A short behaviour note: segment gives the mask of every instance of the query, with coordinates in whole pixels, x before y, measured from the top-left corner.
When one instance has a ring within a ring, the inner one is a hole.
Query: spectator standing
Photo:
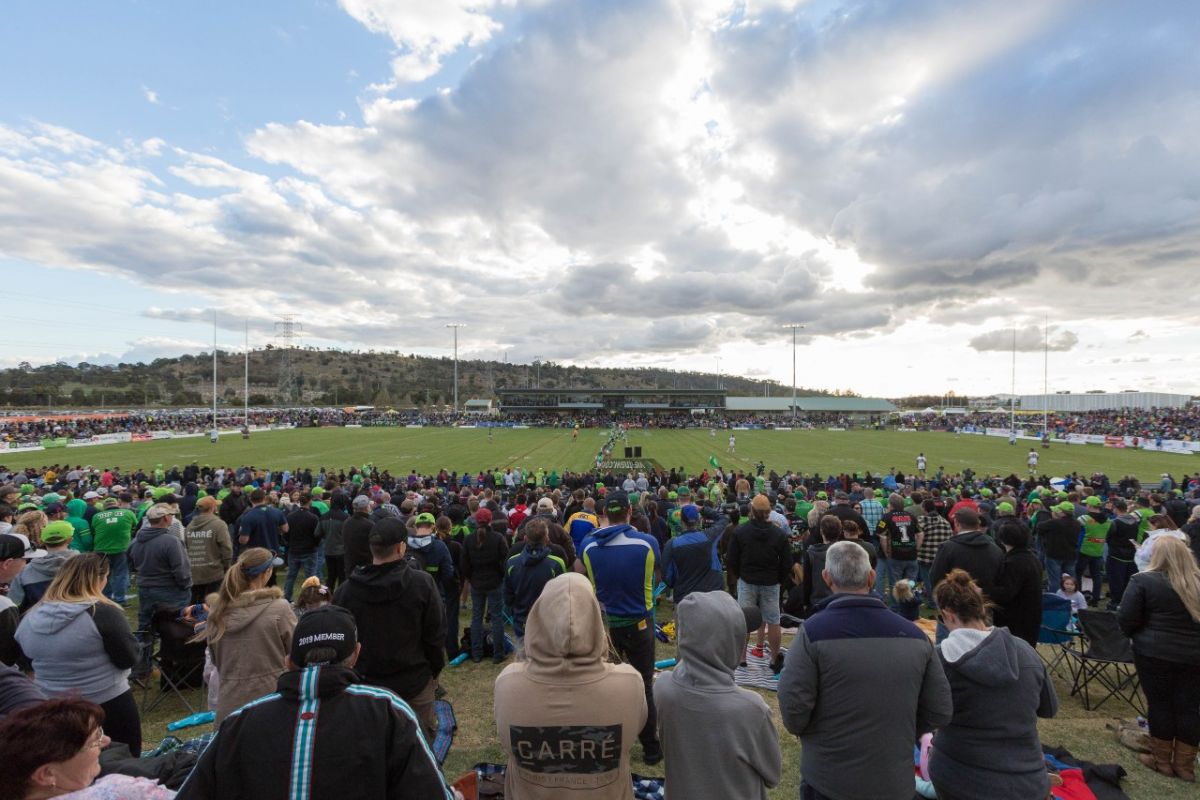
[[[931,499],[924,499],[921,504],[922,514],[917,517],[917,528],[921,535],[921,542],[918,548],[918,562],[919,580],[925,587],[927,605],[932,594],[932,585],[930,581],[930,571],[938,550],[943,543],[951,538],[953,532],[948,521],[937,512],[935,502]]]
[[[1081,529],[1075,518],[1073,505],[1066,500],[1051,508],[1052,514],[1051,519],[1039,523],[1036,529],[1037,537],[1041,543],[1044,554],[1048,590],[1052,590],[1059,585],[1062,573],[1070,574],[1075,579],[1078,553],[1078,545]]]
[[[471,660],[476,663],[482,660],[484,652],[484,637],[483,626],[485,614],[490,612],[493,650],[492,662],[499,663],[505,660],[504,639],[504,608],[502,600],[502,586],[506,564],[508,560],[508,546],[504,537],[487,526],[481,526],[467,536],[462,546],[463,552],[461,564],[463,573],[463,579],[470,582],[471,604]]]
[[[903,496],[893,493],[888,500],[888,510],[880,518],[877,529],[879,542],[883,549],[882,557],[887,565],[892,583],[902,579],[915,580],[919,577],[917,556],[922,537],[915,518],[905,509]]]
[[[274,692],[228,716],[177,795],[183,800],[288,800],[299,797],[336,797],[342,800],[403,800],[414,797],[453,800],[412,710],[393,692],[361,684],[354,668],[361,649],[353,615],[333,605],[307,612],[295,626],[285,672],[278,677]],[[368,741],[371,747],[348,747],[349,741]]]
[[[843,539],[843,529],[841,521],[835,516],[827,515],[819,520],[818,527],[821,542],[813,544],[805,551],[801,587],[805,616],[814,613],[819,603],[831,595],[832,591],[824,578],[825,562],[828,550],[831,545]]]
[[[1030,534],[1023,522],[1011,517],[1002,519],[996,539],[1004,550],[1004,555],[990,599],[996,606],[994,623],[996,627],[1005,627],[1012,635],[1036,648],[1041,625],[1043,585],[1040,562],[1029,547]]]
[[[682,531],[678,537],[667,540],[662,550],[662,558],[665,584],[672,589],[674,603],[678,606],[689,593],[718,591],[724,587],[724,577],[718,551],[720,542],[729,524],[729,518],[706,507],[702,509],[695,505],[687,505],[680,512]],[[701,518],[708,524],[708,528],[700,529]]]
[[[969,507],[962,507],[952,519],[955,535],[944,543],[939,549],[930,570],[930,582],[935,587],[951,569],[958,568],[966,570],[989,598],[1005,555],[1000,547],[988,537],[982,529],[982,521],[978,512]]]
[[[780,613],[780,587],[788,580],[791,570],[792,559],[790,543],[784,531],[769,521],[771,506],[767,496],[760,494],[752,499],[750,520],[735,529],[726,560],[730,570],[738,575],[738,603],[744,608],[757,608],[763,617],[774,670],[777,674],[782,667]],[[761,651],[763,646],[763,632],[761,628],[756,635],[757,639],[756,647]]]
[[[299,572],[302,568],[306,577],[320,577],[320,568],[318,553],[320,541],[318,528],[319,524],[318,515],[313,512],[311,495],[305,491],[300,497],[298,504],[286,517],[287,565],[287,573],[284,589],[284,598],[290,601]]]
[[[616,490],[606,493],[604,505],[607,525],[594,531],[585,538],[580,552],[585,571],[595,590],[596,597],[605,609],[607,625],[614,649],[643,677],[646,715],[639,739],[643,748],[643,761],[650,766],[662,760],[662,751],[657,736],[657,720],[652,693],[655,653],[653,592],[660,559],[657,541],[646,533],[638,531],[629,524],[630,502],[626,492]]]
[[[15,637],[34,668],[36,685],[49,697],[78,696],[103,708],[112,738],[129,746],[130,752],[140,754],[142,738],[140,716],[129,683],[130,670],[138,661],[140,648],[119,606],[103,596],[103,588],[108,578],[108,562],[101,554],[79,554],[66,562],[37,605],[25,615]]]
[[[550,580],[529,613],[525,642],[528,659],[508,665],[495,681],[494,715],[502,750],[508,755],[504,795],[515,800],[558,800],[568,793],[601,800],[633,800],[630,754],[635,732],[643,729],[648,716],[642,677],[632,665],[608,663],[609,644],[596,594],[583,576],[570,572]]]
[[[785,728],[801,738],[801,799],[868,797],[878,800],[911,800],[913,793],[913,744],[919,736],[949,723],[953,713],[947,679],[924,632],[891,612],[879,597],[870,594],[874,579],[866,552],[855,543],[841,541],[828,548],[824,578],[834,592],[803,625],[787,656],[779,684],[779,706]],[[878,666],[887,664],[886,680],[881,680]]]
[[[503,584],[504,606],[511,613],[515,642],[516,659],[521,660],[525,657],[524,645],[525,625],[530,611],[549,581],[568,571],[565,559],[551,552],[548,541],[546,526],[535,519],[525,530],[525,539],[519,552],[508,557]]]
[[[328,513],[321,515],[319,526],[319,538],[324,546],[326,577],[326,584],[332,593],[346,579],[345,564],[344,526],[350,515],[351,509],[350,498],[343,492],[335,490],[330,497],[330,507]]]
[[[1174,776],[1189,782],[1195,781],[1194,767],[1200,740],[1200,571],[1186,543],[1169,537],[1157,541],[1147,570],[1136,574],[1130,580],[1118,611],[1118,622],[1125,634],[1131,638],[1137,672],[1147,700],[1151,753],[1137,756],[1143,764],[1166,776]]]
[[[366,495],[357,495],[352,502],[352,514],[345,522],[342,529],[345,552],[345,580],[349,578],[359,566],[366,566],[372,563],[369,539],[374,522],[370,517],[371,501]]]
[[[1080,544],[1076,567],[1076,578],[1082,584],[1085,572],[1091,577],[1091,588],[1088,594],[1090,604],[1094,606],[1098,604],[1103,593],[1103,571],[1105,546],[1113,525],[1102,503],[1101,498],[1095,495],[1089,495],[1084,502],[1088,512],[1078,519],[1083,528],[1083,538]]]
[[[756,609],[741,609],[735,600],[718,586],[718,590],[689,592],[676,608],[679,661],[673,670],[661,674],[653,687],[659,715],[659,729],[666,759],[666,783],[674,797],[711,797],[767,800],[767,788],[779,785],[783,766],[778,736],[770,709],[760,695],[735,685],[734,672],[742,658],[747,633],[757,629],[762,621]]]
[[[213,663],[219,676],[219,688],[216,718],[218,724],[242,706],[271,692],[279,675],[283,671],[296,620],[293,610],[278,588],[269,585],[274,556],[266,548],[246,548],[225,575],[219,591],[211,604],[206,627],[201,635],[211,650]]]
[[[155,504],[146,511],[146,526],[139,530],[129,549],[129,558],[138,574],[139,609],[138,616],[138,630],[149,633],[153,614],[160,608],[177,608],[190,604],[191,568],[182,540],[171,533],[171,525],[175,521],[173,508],[166,504]]]
[[[370,533],[372,564],[355,570],[334,595],[334,605],[344,607],[354,616],[362,649],[357,668],[365,683],[392,691],[410,705],[420,722],[427,739],[432,740],[437,726],[434,704],[436,679],[445,664],[444,637],[445,621],[442,599],[432,576],[423,570],[413,568],[406,560],[408,529],[399,518],[389,517],[376,522]]]
[[[0,583],[8,583],[17,578],[27,566],[27,561],[45,556],[47,551],[33,548],[19,536],[8,534],[0,534]],[[24,657],[14,636],[21,620],[20,611],[16,603],[5,594],[0,594],[0,662],[6,665],[14,666],[23,662]]]
[[[935,588],[936,601],[949,633],[937,650],[951,690],[954,713],[950,723],[936,732],[929,761],[929,774],[940,799],[1001,800],[1047,797],[1050,787],[1037,727],[1037,719],[1054,717],[1059,703],[1043,662],[1034,649],[1002,627],[987,625],[987,601],[977,584],[962,570],[954,569]],[[1000,533],[1024,529],[1009,525]],[[1040,590],[1040,574],[1033,585]]]
[[[254,489],[250,495],[251,507],[237,520],[238,546],[236,550],[239,554],[243,548],[263,548],[269,550],[276,557],[281,551],[281,535],[286,534],[288,530],[287,520],[282,511],[268,503],[267,493],[261,489]],[[273,570],[270,574],[269,584],[274,584],[274,575]]]
[[[1107,558],[1105,569],[1109,584],[1109,597],[1108,610],[1115,611],[1119,606],[1129,580],[1136,571],[1135,557],[1137,548],[1137,538],[1141,520],[1138,515],[1129,513],[1126,501],[1121,498],[1113,498],[1111,502],[1114,515],[1111,519],[1111,526],[1107,538]]]
[[[110,565],[109,582],[104,591],[106,596],[124,607],[129,584],[129,566],[127,552],[131,543],[133,530],[137,520],[130,506],[132,495],[127,492],[121,492],[118,497],[109,497],[104,500],[103,509],[95,514],[91,521],[91,527],[94,551],[104,554]]]
[[[196,500],[194,507],[195,514],[185,529],[186,550],[191,567],[191,603],[204,603],[208,595],[218,591],[223,577],[232,563],[233,555],[232,541],[226,523],[217,515],[218,501],[211,495]]]

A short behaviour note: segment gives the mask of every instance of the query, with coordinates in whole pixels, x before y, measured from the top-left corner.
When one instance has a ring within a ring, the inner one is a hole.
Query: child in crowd
[[[892,591],[892,596],[896,603],[895,609],[899,615],[910,621],[916,621],[919,617],[920,599],[914,590],[913,583],[905,578],[896,582]]]
[[[1078,590],[1076,580],[1070,575],[1065,573],[1061,576],[1060,583],[1060,588],[1056,595],[1072,602],[1072,613],[1077,613],[1079,610],[1088,608],[1088,603],[1084,594]]]
[[[321,584],[319,576],[308,576],[301,586],[301,590],[294,604],[294,608],[297,618],[306,613],[330,604],[330,593],[328,587]]]

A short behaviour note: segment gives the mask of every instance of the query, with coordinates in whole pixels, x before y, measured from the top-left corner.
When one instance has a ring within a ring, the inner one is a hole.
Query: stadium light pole
[[[218,436],[217,410],[217,311],[214,307],[213,316],[213,404],[212,410],[213,428],[213,440]]]
[[[248,430],[249,424],[248,409],[249,405],[248,401],[249,395],[248,371],[249,365],[248,320],[248,319],[245,322],[245,340],[244,383],[244,425]]]
[[[793,369],[792,392],[792,419],[794,424],[797,415],[796,404],[797,378],[797,333],[799,329],[804,329],[806,325],[797,323],[790,323],[782,326],[783,328],[792,330],[793,336]]]
[[[459,408],[458,397],[458,353],[457,349],[458,331],[459,328],[465,327],[464,323],[447,323],[444,327],[453,329],[454,345],[454,376],[453,399],[453,407],[454,413],[457,413]]]

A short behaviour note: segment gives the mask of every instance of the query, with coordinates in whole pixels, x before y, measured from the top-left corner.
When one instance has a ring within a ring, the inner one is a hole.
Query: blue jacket
[[[584,539],[581,558],[599,601],[606,614],[609,627],[624,627],[637,624],[653,617],[654,599],[655,571],[661,559],[657,540],[625,523],[596,530]]]
[[[567,571],[565,563],[547,547],[531,547],[527,543],[520,552],[508,558],[503,584],[504,606],[510,610],[515,635],[524,637],[524,625],[530,610],[548,582]]]
[[[666,543],[662,551],[662,559],[665,571],[664,582],[673,589],[673,598],[676,606],[691,592],[719,591],[726,588],[717,546],[728,525],[729,519],[722,515],[703,530],[686,531]]]

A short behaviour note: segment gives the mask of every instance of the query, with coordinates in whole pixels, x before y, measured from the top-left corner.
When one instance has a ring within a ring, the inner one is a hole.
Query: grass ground
[[[1079,698],[1070,696],[1070,684],[1057,677],[1055,681],[1061,708],[1054,719],[1040,721],[1039,728],[1043,744],[1064,747],[1080,758],[1099,763],[1119,763],[1130,773],[1122,785],[1131,800],[1191,800],[1197,796],[1195,786],[1159,776],[1138,763],[1132,751],[1122,747],[1104,725],[1116,715],[1131,720],[1135,712],[1110,700],[1100,711],[1085,711]],[[504,665],[494,665],[486,658],[482,663],[448,667],[442,672],[441,681],[455,710],[459,728],[444,770],[452,780],[481,762],[503,763],[507,758],[498,746],[493,716],[493,683]],[[784,770],[781,785],[768,793],[771,798],[796,798],[799,794],[799,739],[785,732],[779,718],[777,699],[774,692],[756,690],[762,695],[774,713],[782,747]],[[171,697],[153,712],[143,717],[143,730],[148,749],[167,735],[166,724],[189,713],[177,698]],[[635,745],[633,771],[643,775],[663,775],[663,766],[648,767],[642,763],[640,746]],[[211,731],[211,724],[172,734],[184,738]],[[674,645],[658,643],[658,659],[676,656]],[[203,692],[199,689],[188,692],[189,699],[198,709],[204,706]],[[670,601],[663,601],[658,614],[664,619],[672,613]],[[465,610],[459,620],[460,629],[469,623],[469,611]]]
[[[606,434],[596,429],[584,429],[575,443],[569,431],[553,429],[496,429],[491,442],[485,429],[325,428],[255,433],[249,441],[230,435],[214,445],[204,437],[32,452],[0,452],[0,463],[12,468],[65,462],[128,468],[192,463],[233,466],[245,464],[274,468],[319,467],[343,468],[368,462],[399,472],[431,473],[443,468],[460,471],[510,467],[581,470],[589,468]],[[938,433],[853,431],[737,431],[737,454],[727,454],[727,433],[710,436],[707,430],[636,430],[629,432],[629,444],[642,446],[644,455],[668,468],[681,466],[694,473],[705,468],[711,455],[723,465],[749,469],[760,459],[771,469],[817,472],[912,470],[918,452],[925,452],[931,473],[941,466],[954,473],[969,465],[977,473],[1024,474],[1028,441],[1009,446],[1003,438]],[[1131,474],[1156,485],[1162,471],[1178,474],[1200,468],[1200,459],[1186,455],[1106,448],[1094,445],[1055,444],[1041,453],[1041,471],[1048,475],[1102,471],[1113,477]]]

